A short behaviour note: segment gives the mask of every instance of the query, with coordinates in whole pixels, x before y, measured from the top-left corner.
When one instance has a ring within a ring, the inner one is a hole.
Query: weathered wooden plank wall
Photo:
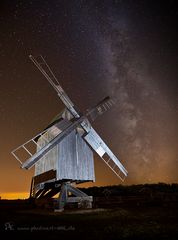
[[[57,145],[38,161],[35,165],[35,176],[50,170],[52,169],[57,171],[57,180],[63,179],[82,180],[88,180],[95,181],[93,152],[91,149],[83,139],[76,129],[74,130]],[[58,130],[63,130],[66,126],[66,120],[61,120],[57,126]],[[54,128],[44,136],[48,139],[52,139],[54,136]],[[44,138],[40,137],[38,141],[39,146],[42,147],[46,144]]]

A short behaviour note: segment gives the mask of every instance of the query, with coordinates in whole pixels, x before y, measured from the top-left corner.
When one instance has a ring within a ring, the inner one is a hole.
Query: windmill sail
[[[96,152],[104,161],[113,172],[123,181],[127,175],[128,173],[127,171],[121,163],[104,142],[101,138],[91,126],[89,132],[84,138],[86,141]]]
[[[21,163],[21,168],[29,169],[39,160],[47,153],[53,148],[67,136],[74,130],[75,130],[80,123],[84,120],[84,117],[82,117],[77,120],[76,119],[73,123],[69,122],[65,123],[63,127],[65,129],[59,129],[54,125],[31,139],[14,150],[13,149],[12,153],[17,160]],[[46,142],[45,146],[42,147],[44,148],[39,148],[35,153],[31,152],[30,147],[29,149],[27,145],[30,141],[30,143],[34,143],[37,147],[38,145],[38,143],[36,141],[37,137],[38,139],[39,137],[43,137],[44,138]],[[24,161],[26,162],[22,162],[18,155],[18,151],[21,151],[24,150],[29,154],[29,158]],[[54,133],[54,137],[50,141],[44,136],[51,132],[52,130]]]
[[[99,115],[101,115],[109,109],[115,104],[115,101],[108,96],[106,97],[101,101],[93,108],[87,110],[86,116],[89,116],[93,122]]]
[[[67,108],[75,118],[79,118],[80,116],[79,112],[76,109],[76,108],[73,103],[67,95],[59,83],[57,79],[52,71],[48,65],[45,60],[41,55],[35,58],[34,56],[30,55],[29,57],[36,66],[45,77],[48,81],[53,87],[56,91],[59,97],[65,105]]]

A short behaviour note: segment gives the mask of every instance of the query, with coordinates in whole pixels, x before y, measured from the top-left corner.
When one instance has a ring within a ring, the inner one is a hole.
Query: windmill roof
[[[50,127],[56,123],[61,119],[62,119],[62,115],[64,111],[63,111],[59,113],[53,118],[45,129],[49,128]]]

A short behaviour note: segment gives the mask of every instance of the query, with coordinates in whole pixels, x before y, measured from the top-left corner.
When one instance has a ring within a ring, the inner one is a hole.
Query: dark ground
[[[148,191],[148,188],[138,191],[140,194],[131,195],[127,194],[118,196],[114,196],[116,191],[110,191],[103,189],[103,197],[101,194],[101,188],[98,188],[99,192],[98,194],[95,188],[95,194],[99,196],[94,196],[94,206],[93,210],[83,210],[67,209],[62,213],[56,213],[50,208],[44,208],[45,205],[37,206],[26,200],[0,200],[0,228],[1,232],[13,237],[17,236],[28,237],[43,237],[46,239],[76,238],[85,239],[164,239],[178,239],[178,199],[177,192],[165,191]]]

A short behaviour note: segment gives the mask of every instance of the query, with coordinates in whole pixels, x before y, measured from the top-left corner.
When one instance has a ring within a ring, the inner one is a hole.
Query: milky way
[[[113,137],[118,144],[119,151],[121,152],[121,156],[125,159],[130,173],[129,180],[137,183],[142,182],[177,181],[176,173],[178,164],[177,159],[177,129],[176,122],[177,114],[174,102],[168,92],[166,94],[160,86],[161,82],[166,81],[165,76],[157,75],[151,72],[152,65],[150,62],[154,57],[154,53],[151,59],[147,59],[145,51],[141,48],[141,51],[134,43],[134,35],[133,24],[129,23],[128,18],[125,24],[123,17],[115,16],[114,9],[108,13],[107,34],[103,34],[103,43],[105,47],[103,54],[105,58],[105,66],[107,70],[107,74],[108,90],[113,96],[117,98],[117,109],[112,113],[111,120],[114,125],[113,131],[118,133]],[[162,68],[165,67],[163,63]]]

